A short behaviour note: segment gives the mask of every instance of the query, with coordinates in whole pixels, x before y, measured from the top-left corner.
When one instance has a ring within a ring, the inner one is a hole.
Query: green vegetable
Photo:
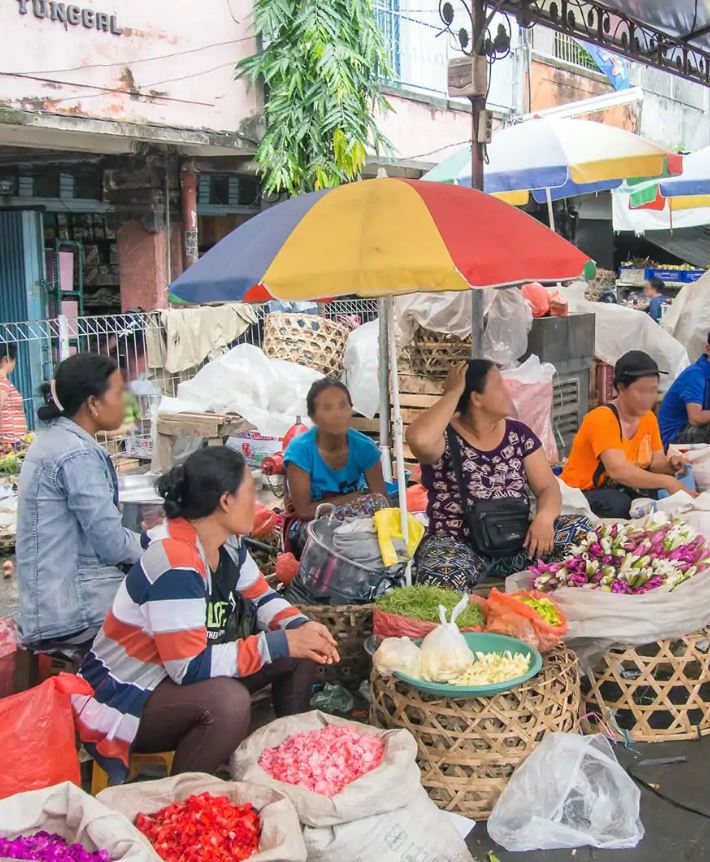
[[[396,614],[427,622],[439,623],[439,605],[443,605],[450,612],[460,600],[462,595],[458,592],[430,586],[420,585],[395,589],[376,600],[376,606],[384,612]],[[485,625],[485,618],[481,605],[473,602],[457,617],[457,624],[462,628],[472,628]]]
[[[554,604],[548,599],[538,599],[531,597],[515,597],[524,604],[534,609],[544,622],[553,627],[557,627],[561,624],[562,620]]]
[[[489,862],[500,862],[499,858],[497,856],[493,851],[489,851]]]

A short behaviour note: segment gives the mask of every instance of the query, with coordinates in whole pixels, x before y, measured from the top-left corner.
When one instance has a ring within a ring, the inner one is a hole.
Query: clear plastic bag
[[[464,594],[451,613],[450,622],[446,618],[446,609],[440,604],[439,609],[440,625],[425,637],[420,647],[420,670],[422,679],[437,682],[446,682],[454,678],[474,661],[473,655],[456,622],[459,615],[468,606],[469,600],[468,594]]]
[[[515,772],[496,804],[488,822],[488,831],[491,838],[509,851],[547,850],[591,846],[603,849],[634,848],[644,836],[644,829],[639,817],[640,791],[616,759],[611,744],[602,735],[582,736],[573,734],[553,733],[546,736],[534,752]]]
[[[408,637],[389,637],[384,639],[374,655],[373,662],[376,669],[383,677],[390,677],[396,670],[415,678],[419,678],[421,653],[420,648]]]

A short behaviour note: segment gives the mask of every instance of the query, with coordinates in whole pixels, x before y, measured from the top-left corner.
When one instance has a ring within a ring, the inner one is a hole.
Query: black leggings
[[[630,515],[630,509],[633,498],[626,489],[602,488],[583,492],[593,513],[599,518],[613,518],[628,519]]]
[[[173,774],[192,771],[212,773],[229,758],[248,733],[251,716],[251,695],[271,683],[273,707],[277,717],[310,711],[310,696],[315,673],[315,663],[305,659],[282,659],[265,666],[259,673],[242,678],[219,677],[181,686],[167,679],[159,684],[145,705],[133,747],[136,752],[151,753],[175,750]]]

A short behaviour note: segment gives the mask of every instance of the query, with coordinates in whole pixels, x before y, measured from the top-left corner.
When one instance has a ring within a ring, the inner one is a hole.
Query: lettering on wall
[[[46,18],[64,25],[67,30],[69,25],[77,27],[82,25],[85,29],[108,33],[119,37],[124,31],[123,27],[119,24],[117,15],[104,12],[97,12],[92,9],[82,8],[77,5],[51,0],[17,0],[19,14],[26,15],[31,13],[37,18]]]

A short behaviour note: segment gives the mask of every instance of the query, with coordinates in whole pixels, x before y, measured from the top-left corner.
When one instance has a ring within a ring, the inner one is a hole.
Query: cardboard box
[[[260,467],[263,460],[266,456],[276,454],[282,450],[282,438],[264,436],[255,431],[244,431],[229,437],[226,445],[244,456],[247,464],[251,467]]]

